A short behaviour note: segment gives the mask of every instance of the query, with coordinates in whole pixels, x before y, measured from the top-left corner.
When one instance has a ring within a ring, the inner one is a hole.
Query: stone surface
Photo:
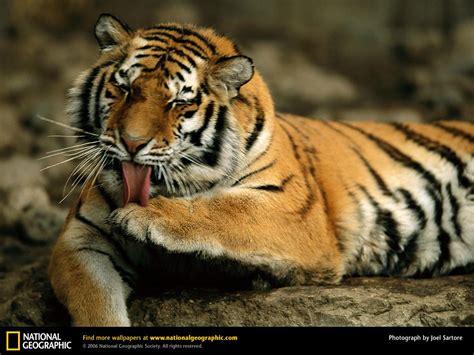
[[[338,286],[318,286],[292,287],[256,292],[252,291],[230,292],[194,289],[166,291],[152,296],[133,296],[129,303],[129,313],[133,325],[138,326],[474,326],[474,274],[421,280],[386,278],[356,278],[348,279]],[[8,260],[1,259],[0,281],[0,325],[68,325],[70,320],[66,311],[55,298],[47,278],[48,247],[40,246],[28,247],[11,237],[0,240],[0,245],[9,249],[11,259],[16,255],[22,262],[21,267],[12,267]]]
[[[64,220],[65,216],[65,211],[58,208],[50,203],[50,199],[45,188],[46,180],[40,171],[40,167],[39,163],[29,158],[22,156],[15,156],[0,162],[0,229],[21,233],[22,237],[35,242],[43,242],[51,240],[57,236]]]

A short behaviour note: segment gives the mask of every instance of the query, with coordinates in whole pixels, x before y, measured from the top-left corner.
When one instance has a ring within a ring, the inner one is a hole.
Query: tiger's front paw
[[[109,217],[109,219],[113,233],[118,234],[126,238],[141,242],[145,242],[149,237],[151,227],[152,219],[149,212],[145,208],[133,203],[131,203],[124,207],[114,210]]]

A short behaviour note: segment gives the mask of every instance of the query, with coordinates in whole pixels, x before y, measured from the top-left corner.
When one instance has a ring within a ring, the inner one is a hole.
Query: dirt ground
[[[218,5],[209,0],[203,0],[198,7],[193,1],[138,1],[136,11],[130,12],[127,1],[72,0],[60,3],[54,0],[5,1],[5,9],[0,15],[0,135],[0,325],[69,325],[68,314],[55,299],[47,279],[46,270],[51,247],[60,230],[72,197],[60,204],[63,194],[63,185],[74,166],[74,161],[41,172],[42,167],[60,160],[39,160],[48,151],[72,144],[72,138],[47,136],[70,134],[67,130],[38,120],[38,114],[61,122],[68,122],[64,110],[67,91],[78,74],[93,63],[98,51],[92,32],[94,22],[99,12],[113,12],[135,26],[177,20],[212,26],[236,39],[247,54],[252,57],[269,84],[279,110],[327,119],[428,122],[440,118],[453,118],[474,121],[474,7],[470,1],[457,1],[448,12],[434,8],[426,13],[427,2],[386,1],[379,5],[367,0],[357,2],[305,1],[293,6],[283,1],[242,2],[220,1]],[[130,313],[134,325],[155,326],[162,325],[263,326],[267,325],[366,326],[474,326],[474,274],[428,280],[409,280],[378,278],[361,278],[345,280],[341,286],[285,288],[263,292],[224,292],[213,290],[168,291],[155,297],[133,297],[130,302]]]

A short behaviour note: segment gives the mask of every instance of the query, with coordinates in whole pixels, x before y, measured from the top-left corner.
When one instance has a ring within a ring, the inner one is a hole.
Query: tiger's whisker
[[[89,152],[85,152],[77,156],[72,157],[63,161],[56,163],[46,167],[43,168],[39,171],[43,171],[54,167],[59,165],[64,164],[70,161],[78,159],[84,156],[89,154]]]
[[[85,135],[60,135],[54,134],[56,135],[48,135],[47,138],[83,138],[87,136]]]
[[[40,115],[35,116],[39,119],[49,123],[57,125],[71,130],[83,133],[89,135],[97,137],[100,135],[90,132],[86,131],[82,129],[75,127],[59,122],[52,120]]]
[[[101,149],[100,148],[97,152],[93,153],[90,154],[92,155],[88,157],[80,163],[76,167],[71,173],[68,178],[64,186],[63,191],[63,196],[65,193],[65,191],[69,182],[72,177],[77,175],[81,176],[82,172],[80,175],[81,170],[86,169],[87,169],[88,163],[92,160],[96,159],[99,154],[101,153]],[[74,183],[77,180],[74,180],[73,185]]]
[[[78,167],[75,168],[73,172],[70,175],[63,190],[63,195],[67,185],[68,181],[75,175],[76,176],[73,181],[69,192],[65,197],[69,196],[72,191],[76,188],[88,172],[88,168],[89,170],[95,163],[96,158],[97,160],[100,153],[101,152],[96,152],[93,156],[89,157],[84,161],[81,162]]]
[[[78,144],[71,146],[57,149],[51,150],[46,152],[46,154],[49,154],[64,151],[73,150],[80,147],[97,144],[100,142],[98,141],[92,141],[94,142],[89,142]]]
[[[38,160],[42,160],[51,158],[57,156],[61,155],[68,156],[73,156],[78,155],[86,151],[94,150],[95,149],[100,149],[97,147],[82,147],[79,149],[78,147],[76,150],[69,152],[60,152],[47,155],[40,158],[38,158]]]

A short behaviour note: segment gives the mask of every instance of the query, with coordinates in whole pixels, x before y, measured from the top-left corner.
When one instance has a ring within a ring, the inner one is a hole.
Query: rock
[[[451,326],[470,321],[474,312],[472,293],[474,285],[474,275],[470,275],[424,280],[409,280],[382,278],[357,278],[346,280],[341,286],[321,287],[314,286],[285,288],[262,292],[245,292],[234,294],[195,290],[178,293],[171,293],[156,298],[136,299],[131,303],[130,314],[138,316],[137,323],[142,324],[142,317],[147,315],[154,320],[154,326],[349,326]],[[195,299],[194,303],[189,302],[190,298]]]
[[[11,156],[13,152],[29,153],[30,149],[31,139],[30,135],[21,127],[20,120],[17,113],[12,107],[2,104],[0,107],[0,119],[2,123],[2,127],[0,131],[0,155],[6,157]]]
[[[169,291],[152,297],[133,297],[129,303],[129,313],[134,326],[462,326],[474,326],[474,274],[430,279],[358,278],[346,279],[341,285],[320,287],[314,286],[281,288],[263,292],[259,291],[223,292],[212,290],[196,290]],[[44,326],[68,325],[70,321],[66,311],[55,298],[47,279],[48,249],[43,247],[29,252],[40,256],[30,260],[21,267],[10,270],[0,276],[0,318],[2,326]]]
[[[414,63],[423,63],[427,61],[430,62],[434,55],[438,55],[443,49],[443,38],[442,34],[439,30],[431,29],[425,29],[423,30],[412,30],[404,34],[399,45],[399,48],[401,59]]]
[[[277,43],[262,41],[253,43],[248,52],[253,59],[257,69],[261,71],[265,80],[269,85],[275,97],[275,101],[280,108],[287,109],[297,107],[296,103],[302,103],[308,105],[325,105],[337,103],[342,105],[354,102],[358,97],[357,91],[354,85],[350,80],[343,76],[326,70],[309,61],[300,51],[292,51]]]
[[[40,171],[40,165],[35,160],[20,156],[16,156],[0,163],[0,202],[0,227],[9,230],[20,228],[24,237],[32,241],[47,241],[57,236],[64,220],[65,212],[56,207],[52,206],[45,188],[45,180]]]
[[[37,242],[46,242],[52,240],[58,236],[63,225],[66,215],[66,211],[53,206],[50,206],[46,209],[34,206],[24,212],[20,217],[20,223],[22,230],[29,240]]]

